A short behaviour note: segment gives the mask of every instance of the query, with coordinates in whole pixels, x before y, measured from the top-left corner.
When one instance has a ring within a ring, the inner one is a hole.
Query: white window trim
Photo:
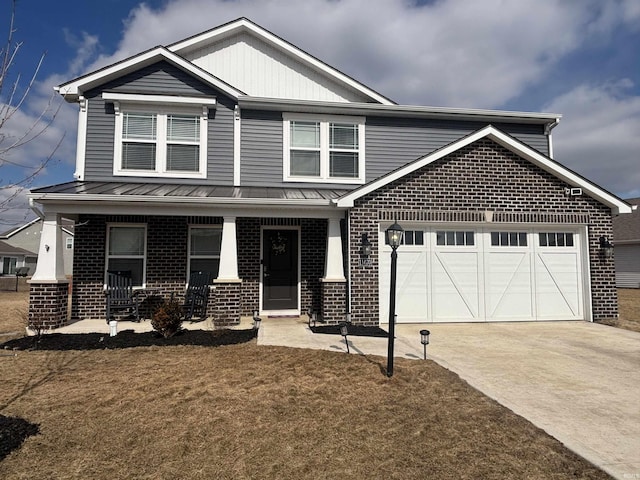
[[[121,258],[138,258],[142,257],[143,262],[142,273],[142,285],[133,285],[134,289],[146,288],[146,277],[147,255],[147,224],[137,223],[108,223],[106,231],[106,239],[105,243],[106,247],[105,252],[104,281],[104,287],[106,290],[107,284],[107,274],[109,262],[109,259],[114,258],[116,259]],[[109,239],[110,237],[109,232],[112,227],[139,227],[144,228],[144,253],[142,256],[122,255],[109,255]]]
[[[365,117],[334,115],[326,115],[283,113],[283,181],[288,182],[321,183],[346,184],[365,184]],[[296,176],[290,174],[290,121],[305,121],[320,122],[320,176]],[[358,177],[349,178],[343,177],[331,177],[329,171],[330,166],[329,157],[329,123],[358,124]]]
[[[126,103],[114,100],[115,122],[114,155],[113,172],[114,176],[136,176],[178,178],[207,178],[207,150],[208,114],[210,108],[206,105],[202,105],[200,109],[196,107],[184,104],[180,105],[172,103],[168,105],[143,102],[139,103]],[[167,171],[166,160],[166,148],[156,148],[156,165],[154,170],[142,170],[122,169],[122,146],[123,112],[150,113],[157,115],[157,122],[156,139],[154,143],[158,146],[167,145],[166,130],[167,115],[176,114],[200,115],[199,168],[198,172],[176,171]]]
[[[191,237],[193,229],[216,229],[220,230],[222,236],[222,225],[217,224],[213,225],[189,225],[188,243],[187,272],[187,284],[191,274],[191,259],[214,259],[217,257],[214,255],[192,255],[191,250]],[[222,254],[222,246],[221,251],[217,258],[219,262]],[[218,272],[211,272],[212,274],[216,273],[217,276]]]

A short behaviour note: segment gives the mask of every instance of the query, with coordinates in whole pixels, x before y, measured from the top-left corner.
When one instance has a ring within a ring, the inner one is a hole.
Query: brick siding
[[[58,283],[31,283],[30,288],[28,318],[28,326],[33,330],[41,329],[46,330],[57,328],[65,325],[68,317],[68,302],[69,286],[68,282],[62,282]]]
[[[415,171],[359,199],[350,213],[351,269],[351,311],[353,323],[377,324],[379,316],[378,269],[378,224],[381,211],[401,213],[407,212],[446,211],[454,212],[465,211],[480,213],[488,209],[497,212],[531,212],[540,214],[535,218],[541,218],[550,213],[564,214],[575,213],[581,218],[589,218],[589,256],[591,276],[592,310],[594,319],[617,318],[617,302],[613,261],[602,258],[599,252],[599,236],[604,235],[611,239],[612,226],[610,209],[588,196],[567,196],[564,189],[569,186],[554,176],[488,139],[484,139],[474,143],[433,163]],[[360,265],[359,258],[360,240],[363,233],[368,234],[373,250],[370,265]]]

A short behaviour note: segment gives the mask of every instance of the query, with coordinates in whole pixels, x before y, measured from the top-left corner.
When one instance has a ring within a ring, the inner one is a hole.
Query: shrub
[[[177,300],[172,299],[168,300],[164,300],[155,311],[152,316],[151,324],[154,329],[166,338],[173,336],[180,330],[183,319],[183,307]]]

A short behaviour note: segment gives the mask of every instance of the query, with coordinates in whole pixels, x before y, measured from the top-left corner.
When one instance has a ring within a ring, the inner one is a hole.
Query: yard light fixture
[[[612,243],[610,243],[606,236],[601,236],[599,239],[600,249],[601,253],[605,258],[609,258],[613,257],[614,249],[614,247]]]
[[[425,329],[421,330],[420,329],[421,342],[423,346],[424,354],[424,358],[426,361],[426,347],[429,343],[429,339],[430,331]]]
[[[314,327],[316,326],[317,318],[317,314],[311,309],[309,309],[307,314],[308,316],[308,320],[309,328]]]
[[[350,353],[348,339],[347,340],[348,331],[348,327],[346,322],[341,322],[339,325],[340,330],[340,334],[343,336],[347,350],[347,353]]]
[[[404,231],[397,221],[386,230],[386,235],[387,243],[392,247],[391,260],[391,275],[390,290],[389,313],[388,351],[387,377],[393,376],[393,359],[394,351],[395,325],[396,313],[395,315],[396,292],[397,255],[397,249],[401,244]]]
[[[260,318],[258,310],[254,310],[253,315],[253,325],[254,329],[256,332],[260,330],[259,329],[261,324],[261,318]]]

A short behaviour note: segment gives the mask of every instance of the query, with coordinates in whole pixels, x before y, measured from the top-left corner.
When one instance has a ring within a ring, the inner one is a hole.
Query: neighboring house
[[[640,211],[637,207],[631,215],[621,215],[613,219],[613,234],[615,258],[616,280],[616,285],[620,288],[640,288]],[[628,203],[635,206],[640,205],[640,198],[632,198],[625,201]]]
[[[257,309],[261,315],[299,315],[313,309],[328,324],[346,320],[348,312],[353,323],[370,325],[387,322],[390,251],[383,234],[396,218],[405,230],[405,240],[398,252],[398,322],[600,319],[617,316],[614,263],[600,252],[599,237],[612,237],[612,214],[630,213],[630,205],[553,160],[551,133],[560,115],[400,105],[244,18],[167,46],[156,47],[58,86],[57,90],[67,101],[80,105],[75,181],[33,190],[29,196],[41,208],[44,220],[38,267],[31,284],[30,318],[46,318],[51,327],[65,322],[67,298],[59,224],[61,217],[76,219],[72,319],[105,318],[103,289],[107,270],[131,270],[135,285],[166,296],[182,293],[191,271],[211,271],[215,277],[207,311],[217,325],[234,324]]]
[[[15,276],[17,269],[21,267],[29,267],[29,274],[33,274],[33,268],[30,267],[35,265],[35,259],[32,252],[26,250],[9,244],[7,242],[0,240],[0,275],[5,276]]]
[[[29,274],[32,275],[35,271],[38,251],[40,246],[42,223],[41,218],[36,218],[23,225],[13,228],[0,235],[0,240],[10,245],[21,248],[30,252],[25,265],[29,267]],[[67,276],[71,276],[73,272],[73,262],[74,222],[63,219],[61,224],[63,248],[64,270]]]

